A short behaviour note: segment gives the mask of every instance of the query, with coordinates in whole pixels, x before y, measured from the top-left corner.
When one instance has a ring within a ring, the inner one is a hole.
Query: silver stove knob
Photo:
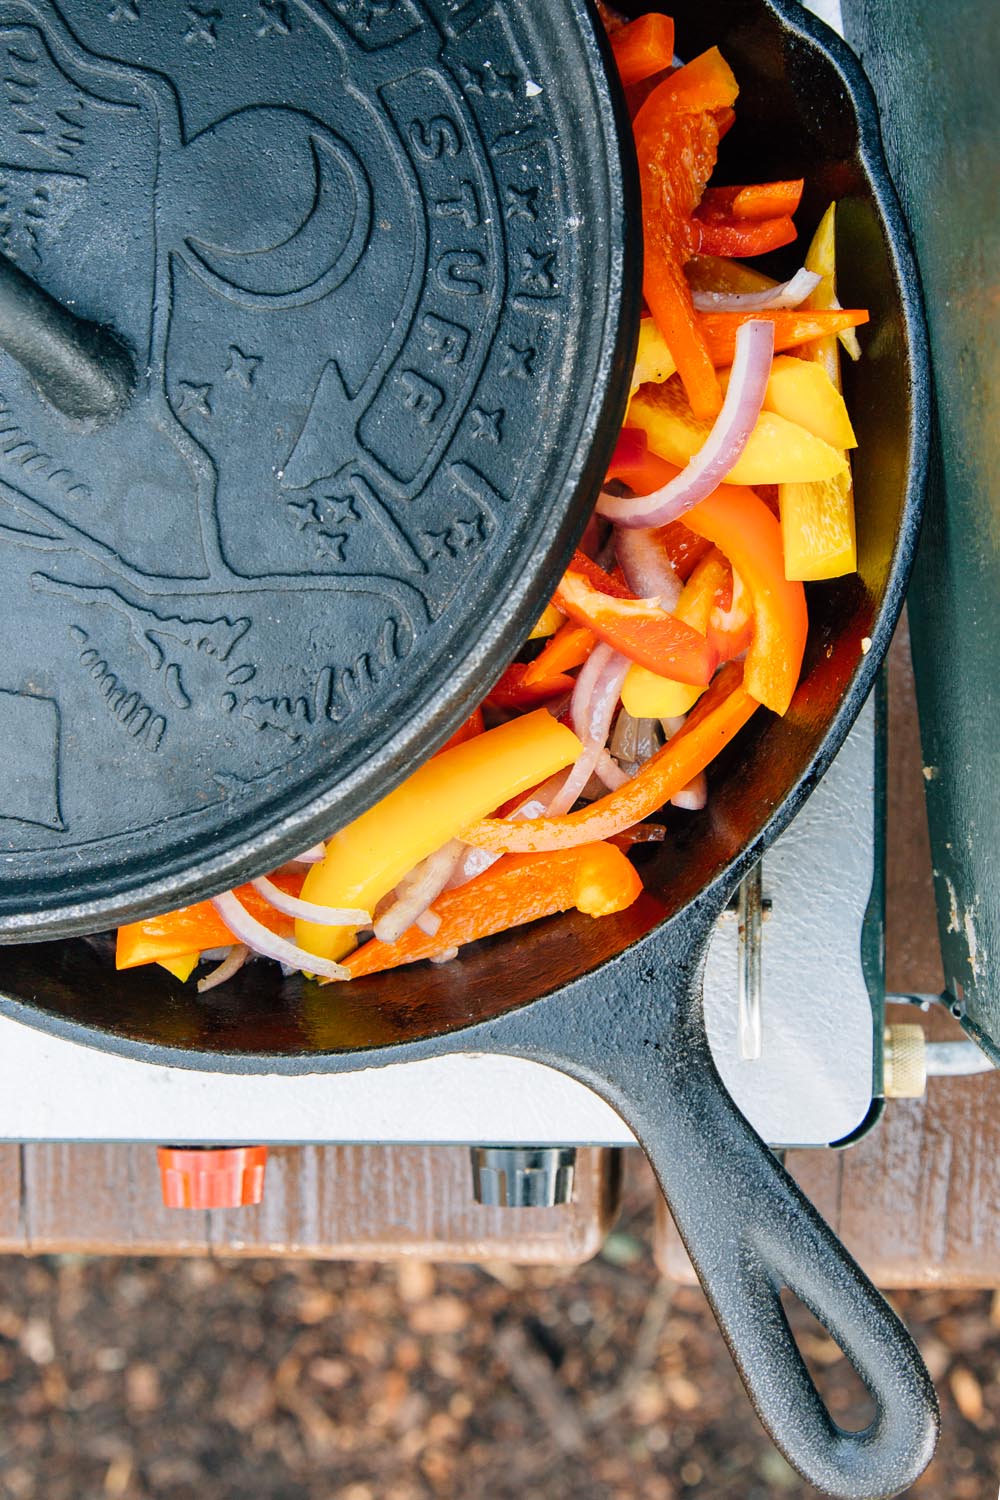
[[[471,1151],[474,1200],[481,1205],[514,1208],[538,1208],[564,1205],[572,1202],[576,1153],[573,1147],[473,1147]]]

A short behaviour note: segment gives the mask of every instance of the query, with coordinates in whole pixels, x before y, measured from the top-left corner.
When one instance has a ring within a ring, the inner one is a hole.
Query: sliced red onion
[[[765,309],[796,308],[811,295],[823,279],[820,275],[801,268],[786,282],[758,292],[746,293],[735,293],[712,291],[693,292],[693,303],[696,310],[708,312],[733,311],[747,311]]]
[[[681,789],[670,799],[671,805],[683,810],[694,811],[701,811],[707,804],[707,780],[704,772],[699,772],[685,787]]]
[[[630,780],[631,776],[618,763],[606,749],[601,751],[596,763],[594,773],[601,785],[601,790],[618,790]]]
[[[628,588],[640,598],[657,597],[661,609],[672,612],[680,597],[682,585],[651,528],[639,528],[615,527],[617,561],[621,566]]]
[[[318,925],[359,927],[371,924],[371,914],[363,909],[351,908],[336,908],[303,900],[289,895],[267,877],[259,877],[250,882],[260,895],[276,910],[286,915],[314,923]]]
[[[208,974],[197,981],[197,992],[203,994],[222,984],[235,975],[242,967],[249,956],[250,950],[246,944],[238,943],[231,946],[222,961]]]
[[[273,933],[249,913],[231,890],[212,898],[212,904],[233,936],[257,954],[306,972],[330,979],[350,979],[350,971],[340,964],[310,953],[297,945]]]
[[[735,358],[723,407],[703,446],[673,480],[646,497],[617,498],[601,493],[596,509],[620,527],[635,528],[659,527],[674,521],[714,491],[736,464],[758,420],[770,375],[774,344],[774,325],[770,320],[752,319],[741,325],[737,333]]]
[[[600,643],[592,651],[577,676],[571,703],[573,726],[584,747],[583,752],[568,772],[562,784],[546,808],[547,816],[553,816],[567,812],[583,791],[596,769],[602,753],[605,749],[614,713],[625,677],[631,665],[630,661],[605,643]]]
[[[458,956],[459,950],[457,946],[452,946],[430,957],[430,962],[437,964],[443,964],[451,961]]]
[[[294,862],[302,864],[312,864],[321,861],[325,856],[325,844],[319,843],[297,856]]]
[[[452,839],[413,868],[397,885],[394,899],[386,909],[377,914],[374,924],[374,936],[382,942],[394,943],[425,913],[431,904],[447,885],[466,847],[458,839]]]
[[[510,820],[541,817],[545,815],[550,802],[561,786],[565,778],[565,772],[558,772],[537,787],[517,806],[506,816]],[[456,889],[484,872],[494,864],[501,856],[486,850],[463,845],[463,851],[446,888]]]

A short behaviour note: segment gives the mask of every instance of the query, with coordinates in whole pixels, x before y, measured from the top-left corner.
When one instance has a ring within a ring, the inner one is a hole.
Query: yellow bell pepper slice
[[[843,397],[823,364],[816,360],[779,355],[774,358],[763,404],[764,409],[785,418],[810,432],[840,451],[858,446]]]
[[[788,580],[815,581],[833,578],[855,571],[857,567],[855,520],[850,472],[826,480],[803,484],[780,484],[778,494],[783,542],[785,575]]]
[[[855,571],[857,566],[856,529],[850,468],[829,480],[800,484],[780,484],[778,490],[784,550],[785,575],[789,580],[820,581]],[[836,308],[835,204],[830,205],[814,235],[805,259],[805,267],[824,278],[804,305],[821,310]],[[820,367],[837,393],[841,390],[840,356],[837,336],[828,336],[802,347],[802,357]],[[841,341],[854,360],[860,356],[860,347],[852,329],[848,338],[841,334]]]
[[[159,964],[182,983],[187,982],[199,961],[200,955],[199,950],[176,957],[157,960]]]
[[[527,639],[532,640],[551,636],[565,623],[566,617],[556,606],[550,603],[546,607]]]
[[[639,335],[630,391],[633,396],[641,385],[649,383],[661,384],[676,372],[676,363],[663,336],[652,317],[643,317],[640,321]]]
[[[324,859],[310,868],[301,890],[303,900],[334,906],[350,905],[371,911],[417,863],[510,798],[528,790],[574,762],[583,750],[577,735],[541,708],[436,755],[381,801],[327,841]],[[334,928],[296,920],[296,942],[309,952],[331,959],[341,959],[355,947],[355,929],[343,927]]]
[[[800,426],[772,412],[762,411],[738,461],[726,477],[727,484],[750,485],[828,479],[848,468],[844,454]],[[644,386],[631,400],[626,424],[646,429],[651,450],[682,469],[707,441],[713,423],[694,417],[680,381],[672,380],[664,384]]]
[[[804,261],[805,269],[821,276],[821,282],[803,303],[802,307],[814,310],[832,310],[841,307],[836,295],[836,259],[835,242],[836,204],[831,202],[820,223],[811,242]],[[806,348],[810,357],[822,364],[839,390],[840,386],[839,375],[838,341],[854,362],[861,358],[861,349],[855,330],[851,328],[839,334],[811,342]]]
[[[744,262],[722,257],[704,255],[695,257],[685,265],[685,276],[693,292],[718,292],[726,294],[750,294],[772,289],[780,283]]]

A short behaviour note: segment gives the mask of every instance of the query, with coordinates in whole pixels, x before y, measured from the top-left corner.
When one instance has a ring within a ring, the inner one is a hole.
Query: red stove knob
[[[158,1154],[163,1202],[169,1208],[203,1209],[214,1208],[231,1208],[261,1203],[267,1152],[266,1145],[222,1148],[196,1147],[159,1147]]]

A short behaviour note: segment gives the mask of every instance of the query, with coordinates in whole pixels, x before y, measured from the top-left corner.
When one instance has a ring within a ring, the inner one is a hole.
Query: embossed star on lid
[[[0,932],[36,938],[85,931],[212,893],[295,854],[383,795],[470,711],[530,629],[581,529],[621,418],[638,288],[627,272],[635,197],[626,141],[592,15],[582,0],[202,0],[189,4],[148,0],[44,0],[0,23]]]

